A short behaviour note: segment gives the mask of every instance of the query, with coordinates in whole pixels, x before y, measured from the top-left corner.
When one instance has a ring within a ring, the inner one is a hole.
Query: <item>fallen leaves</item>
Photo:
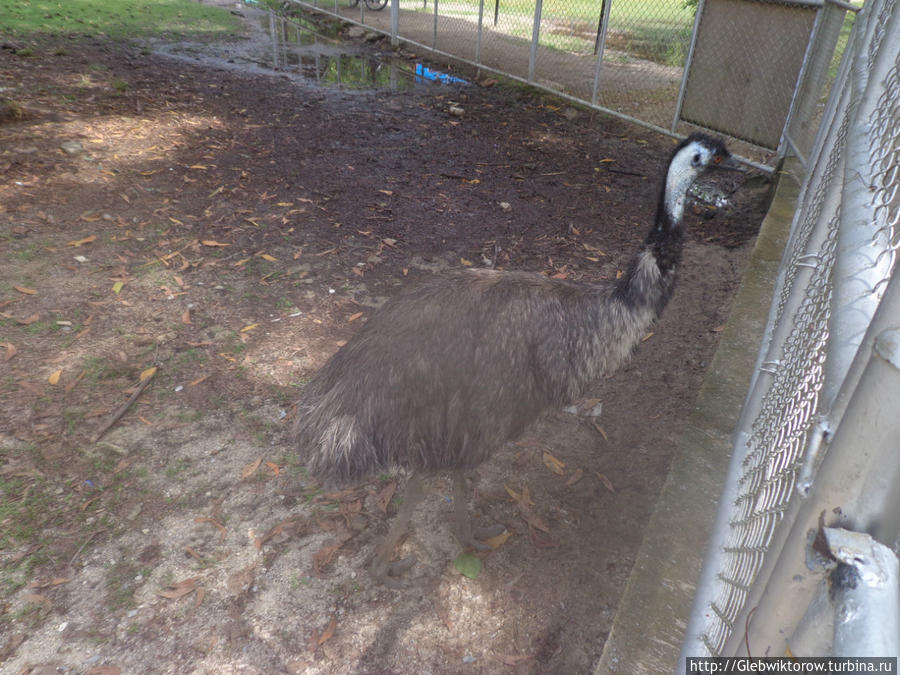
[[[28,287],[18,286],[14,286],[14,289],[20,293],[30,295],[35,295],[39,292],[36,290]]]
[[[17,348],[10,342],[4,342],[0,344],[0,346],[5,347],[7,351],[3,361],[7,362],[10,361],[17,353]]]
[[[258,457],[253,463],[246,465],[242,468],[241,475],[242,479],[246,480],[254,475],[263,461],[262,457]]]
[[[565,463],[560,460],[545,450],[542,456],[543,462],[550,470],[559,475],[565,475]]]
[[[199,516],[194,519],[194,523],[208,523],[216,527],[220,534],[220,540],[224,542],[227,531],[223,523],[215,516]]]
[[[24,319],[17,319],[16,322],[20,325],[30,325],[36,322],[40,319],[40,313],[35,313]]]
[[[177,599],[189,594],[197,590],[200,577],[192,577],[176,583],[170,584],[162,591],[157,594],[168,599]]]
[[[310,653],[314,653],[317,649],[334,636],[337,626],[336,617],[332,616],[323,632],[320,634],[316,628],[310,637],[308,644],[308,649]]]
[[[67,246],[72,247],[80,247],[87,244],[92,243],[97,239],[97,235],[90,235],[81,239],[67,242]]]
[[[396,490],[396,481],[391,481],[381,489],[375,496],[375,501],[379,509],[385,514],[387,513],[387,508]]]

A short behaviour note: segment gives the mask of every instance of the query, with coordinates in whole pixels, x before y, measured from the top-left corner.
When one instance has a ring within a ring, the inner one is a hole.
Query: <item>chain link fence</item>
[[[783,0],[777,3],[759,0],[287,0],[285,6],[315,10],[387,35],[395,44],[401,41],[465,63],[537,86],[559,95],[671,135],[683,135],[699,127],[724,133],[747,144],[737,146],[738,154],[759,160],[767,171],[781,144],[784,122],[791,117],[799,85],[805,82],[802,100],[808,103],[797,129],[794,151],[807,155],[813,133],[800,133],[799,126],[814,130],[821,111],[822,92],[833,72],[832,55],[840,37],[820,28],[823,5],[815,0]]]
[[[863,531],[896,548],[900,538],[892,480],[900,471],[895,452],[900,425],[895,412],[900,389],[886,390],[884,370],[898,371],[871,351],[881,331],[900,326],[900,276],[893,272],[900,242],[900,11],[892,0],[871,0],[858,16],[810,157],[754,378],[737,431],[732,462],[695,601],[682,656],[780,655],[823,655],[832,654],[828,573],[834,566],[821,541],[823,527],[843,527]]]

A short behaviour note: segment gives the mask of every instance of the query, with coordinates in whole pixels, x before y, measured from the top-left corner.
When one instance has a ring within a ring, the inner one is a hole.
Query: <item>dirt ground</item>
[[[399,554],[417,554],[409,590],[396,591],[371,584],[364,568],[396,509],[404,477],[383,476],[329,495],[304,476],[301,453],[286,438],[294,401],[305,380],[399,287],[445,268],[489,265],[587,281],[616,277],[636,250],[652,218],[662,166],[673,141],[519,88],[495,83],[369,91],[322,87],[280,74],[196,64],[100,39],[60,37],[4,44],[0,52],[0,84],[5,101],[0,134],[0,671],[6,673],[589,673],[599,657],[679,434],[716,345],[763,212],[766,190],[749,175],[727,174],[716,179],[731,201],[719,209],[698,205],[687,212],[688,240],[681,283],[665,315],[627,368],[590,388],[582,408],[603,404],[599,418],[552,411],[480,469],[470,507],[478,519],[504,523],[512,536],[485,555],[477,578],[463,577],[452,563],[462,550],[450,534],[450,482],[434,476]],[[509,491],[530,496],[531,526]]]

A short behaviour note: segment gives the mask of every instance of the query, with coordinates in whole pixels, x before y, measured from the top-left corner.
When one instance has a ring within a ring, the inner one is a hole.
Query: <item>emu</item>
[[[400,585],[386,578],[411,566],[414,557],[392,564],[388,562],[421,497],[420,475],[447,470],[453,473],[456,534],[463,546],[486,547],[480,540],[503,531],[503,527],[472,530],[466,507],[466,474],[502,445],[514,439],[545,409],[567,405],[580,395],[587,384],[622,366],[670,299],[683,246],[682,217],[688,189],[699,175],[731,157],[721,141],[696,133],[679,144],[668,161],[653,226],[624,274],[612,283],[576,283],[527,272],[469,269],[439,274],[419,284],[409,286],[382,306],[307,384],[298,403],[294,435],[310,474],[326,483],[348,483],[400,468],[411,472],[400,511],[369,568],[376,579],[391,586]]]

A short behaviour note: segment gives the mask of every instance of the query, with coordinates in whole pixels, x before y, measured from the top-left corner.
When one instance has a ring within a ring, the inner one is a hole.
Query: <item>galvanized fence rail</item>
[[[900,277],[895,266],[900,240],[900,11],[893,0],[870,0],[859,14],[810,156],[789,242],[783,261],[756,371],[735,436],[734,452],[681,656],[732,655],[825,655],[841,652],[847,617],[836,622],[829,596],[829,574],[837,564],[829,552],[828,527],[862,531],[896,550],[900,537],[900,459],[900,343]],[[896,656],[900,635],[895,617],[898,598],[894,596],[892,613],[873,607],[856,607],[855,616],[868,621],[868,634],[884,631],[890,653],[871,656]]]
[[[841,0],[590,0],[389,0],[381,10],[368,9],[365,0],[288,0],[287,4],[325,14],[389,36],[393,44],[403,43],[547,90],[559,96],[672,136],[682,136],[698,127],[720,132],[744,143],[737,151],[759,168],[769,171],[785,149],[807,157],[818,118],[847,4]],[[784,133],[788,121],[793,131],[789,144]]]

